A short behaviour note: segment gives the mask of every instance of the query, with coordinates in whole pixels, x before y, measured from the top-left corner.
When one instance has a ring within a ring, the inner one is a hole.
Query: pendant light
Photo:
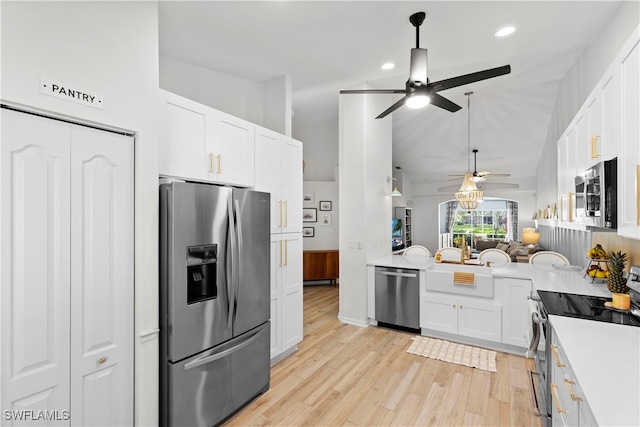
[[[477,208],[480,200],[483,198],[483,192],[477,188],[473,178],[473,174],[470,169],[471,148],[470,141],[470,96],[474,92],[468,92],[464,94],[468,97],[468,167],[461,187],[459,191],[455,193],[455,197],[462,209],[468,210],[472,210]]]

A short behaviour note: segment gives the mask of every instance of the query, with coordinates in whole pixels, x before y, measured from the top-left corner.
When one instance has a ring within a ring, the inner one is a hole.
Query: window
[[[507,234],[507,214],[506,210],[493,209],[489,210],[479,210],[469,211],[457,210],[453,228],[453,241],[456,246],[459,246],[461,237],[465,237],[466,243],[474,248],[476,240],[490,238],[497,238],[504,239]]]

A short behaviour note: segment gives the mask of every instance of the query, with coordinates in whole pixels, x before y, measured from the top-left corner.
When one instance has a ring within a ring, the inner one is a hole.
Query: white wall
[[[264,83],[263,98],[263,126],[274,131],[292,138],[292,81],[291,76],[279,76]]]
[[[339,318],[344,322],[362,325],[367,325],[367,277],[366,262],[391,253],[390,240],[391,206],[390,186],[385,179],[391,175],[391,120],[377,120],[373,118],[391,102],[390,96],[373,96],[357,97],[340,96],[339,143],[339,175],[340,227],[339,233],[340,255],[340,291]]]
[[[554,106],[537,172],[537,208],[543,208],[557,200],[557,142],[560,137],[585,101],[587,97],[598,82],[621,48],[640,21],[640,1],[624,1],[600,33],[594,36],[593,40],[565,75],[561,81]]]
[[[294,113],[294,128],[293,130],[294,138],[304,142],[303,155],[305,166],[303,177],[304,181],[336,181],[338,178],[338,121],[317,122],[317,123],[300,121]]]
[[[193,100],[216,109],[259,125],[263,125],[264,84],[257,82],[233,76],[166,57],[161,56],[159,74],[161,88]]]
[[[137,425],[158,425],[158,336],[152,334],[149,340],[142,342],[138,336],[158,328],[158,178],[157,165],[158,85],[158,25],[157,4],[153,2],[1,2],[1,99],[5,101],[22,104],[84,120],[135,131],[135,363],[135,421]],[[100,110],[41,94],[39,85],[41,76],[104,95],[104,109]]]
[[[322,250],[339,249],[339,213],[338,182],[303,181],[303,193],[306,194],[310,193],[314,195],[314,199],[313,203],[303,202],[303,208],[315,208],[317,211],[317,222],[307,222],[303,223],[303,227],[314,227],[314,237],[304,237],[303,242],[303,250]],[[331,201],[331,211],[321,211],[319,207],[321,201]],[[321,218],[325,215],[330,215],[330,225],[324,225]]]

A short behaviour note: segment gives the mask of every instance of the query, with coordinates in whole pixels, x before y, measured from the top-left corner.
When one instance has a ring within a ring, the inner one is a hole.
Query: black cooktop
[[[606,322],[640,327],[640,319],[629,312],[624,312],[604,307],[604,303],[611,300],[611,298],[545,291],[537,291],[547,313],[547,314]]]

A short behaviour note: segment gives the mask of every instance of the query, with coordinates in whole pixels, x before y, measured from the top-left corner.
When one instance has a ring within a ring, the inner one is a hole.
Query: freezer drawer
[[[376,267],[375,272],[375,317],[378,322],[415,329],[419,329],[419,270],[393,268],[389,267]]]
[[[163,379],[166,383],[161,401],[162,419],[162,426],[212,426],[220,423],[256,396],[268,390],[270,379],[270,322],[266,322],[258,327],[221,345],[175,364],[168,362],[164,367]]]

